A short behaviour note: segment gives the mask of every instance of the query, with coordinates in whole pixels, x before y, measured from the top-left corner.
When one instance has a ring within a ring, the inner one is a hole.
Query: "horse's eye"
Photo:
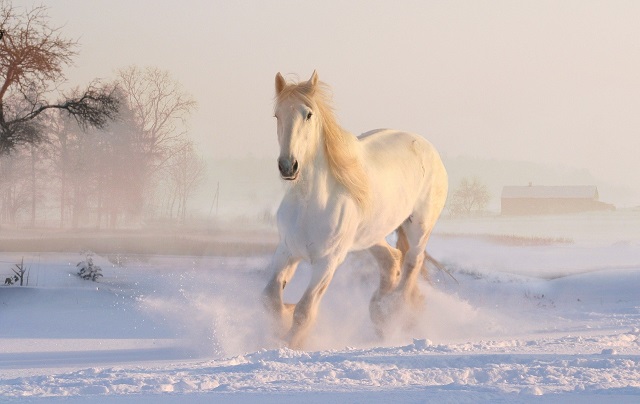
[[[310,120],[313,114],[310,110],[307,114],[306,119],[307,121]]]

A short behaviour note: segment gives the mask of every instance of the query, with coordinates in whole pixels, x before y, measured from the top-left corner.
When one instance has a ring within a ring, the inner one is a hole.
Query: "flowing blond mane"
[[[328,86],[320,81],[314,85],[308,81],[296,84],[287,84],[276,96],[277,104],[291,96],[299,99],[313,110],[318,113],[321,118],[321,126],[324,148],[331,173],[338,182],[343,185],[364,212],[368,210],[371,198],[368,176],[365,171],[359,154],[358,139],[353,135],[342,129],[336,120],[334,112],[331,106]]]

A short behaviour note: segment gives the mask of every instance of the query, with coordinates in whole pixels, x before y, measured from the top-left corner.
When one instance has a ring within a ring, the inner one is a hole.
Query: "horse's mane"
[[[358,152],[357,138],[343,129],[337,122],[333,109],[331,105],[328,86],[320,81],[313,85],[309,82],[303,82],[296,84],[288,84],[277,94],[276,99],[278,103],[290,97],[298,98],[313,110],[317,112],[321,118],[321,129],[323,133],[324,147],[330,171],[336,180],[346,188],[362,210],[366,212],[369,206],[371,197],[368,178],[364,169],[361,157]]]

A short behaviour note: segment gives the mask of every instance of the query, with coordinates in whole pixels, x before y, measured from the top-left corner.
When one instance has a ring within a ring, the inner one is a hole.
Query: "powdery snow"
[[[130,256],[125,267],[115,266],[102,256],[93,256],[105,275],[98,282],[84,281],[74,274],[82,255],[1,253],[0,259],[7,268],[23,256],[30,269],[30,287],[0,287],[0,402],[126,402],[311,402],[534,402],[542,395],[546,401],[595,401],[637,402],[640,398],[640,234],[632,238],[627,230],[601,237],[549,245],[507,245],[465,232],[466,236],[435,235],[429,247],[431,253],[447,265],[455,279],[437,271],[421,285],[428,301],[412,327],[400,327],[383,341],[377,338],[368,318],[368,302],[378,279],[373,260],[365,253],[352,254],[336,276],[322,304],[318,323],[307,351],[294,351],[283,347],[270,336],[258,298],[267,278],[268,256],[222,257]],[[303,265],[284,296],[292,301],[299,297],[309,277],[309,268]]]

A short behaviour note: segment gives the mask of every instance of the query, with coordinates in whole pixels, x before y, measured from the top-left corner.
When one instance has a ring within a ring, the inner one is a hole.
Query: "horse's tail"
[[[429,278],[427,263],[428,262],[434,266],[439,270],[445,273],[451,277],[456,283],[458,283],[457,279],[452,275],[450,271],[446,268],[437,260],[426,251],[424,251],[425,257],[423,261],[421,272],[423,276],[427,281]],[[396,248],[401,251],[402,255],[402,260],[404,260],[404,257],[409,248],[409,242],[404,230],[401,226],[396,229],[397,237]]]
[[[428,269],[426,263],[429,262],[433,265],[439,270],[445,273],[451,277],[458,285],[459,283],[457,280],[451,273],[449,269],[448,269],[433,257],[429,253],[425,251],[425,259],[423,263],[422,273],[425,279],[429,280],[428,273]]]

